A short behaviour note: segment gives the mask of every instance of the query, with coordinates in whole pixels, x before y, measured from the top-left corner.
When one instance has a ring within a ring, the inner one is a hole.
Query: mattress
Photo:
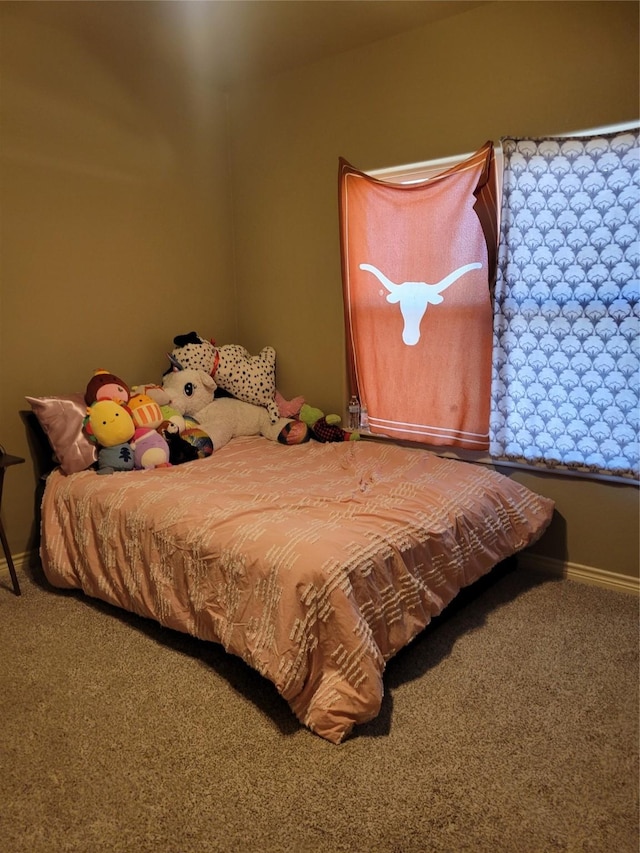
[[[428,451],[372,441],[284,446],[261,437],[237,438],[207,458],[167,468],[100,475],[92,470],[65,476],[58,468],[48,476],[42,503],[41,559],[46,578],[56,587],[81,589],[88,595],[208,641],[218,642],[272,682],[304,726],[331,742],[340,743],[357,725],[376,717],[382,704],[385,663],[409,642],[461,591],[503,560],[532,544],[543,534],[553,515],[553,502],[485,466],[442,458]]]

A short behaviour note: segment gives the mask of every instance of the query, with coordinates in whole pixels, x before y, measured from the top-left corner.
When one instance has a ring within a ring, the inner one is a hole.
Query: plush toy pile
[[[182,415],[193,417],[212,440],[214,449],[218,449],[226,444],[234,437],[260,434],[269,439],[288,445],[304,443],[310,438],[307,426],[301,421],[278,417],[274,423],[266,408],[231,397],[213,398],[217,385],[211,375],[201,369],[175,369],[164,377],[163,388],[169,395],[172,404]]]
[[[128,386],[120,379],[104,370],[97,370],[89,382],[85,394],[88,407],[83,426],[84,431],[98,447],[98,473],[104,474],[135,469],[163,467],[170,464],[168,443],[158,429],[164,419],[159,404],[146,394],[138,393],[131,394]]]
[[[237,436],[259,435],[286,445],[302,444],[312,438],[322,442],[353,440],[360,436],[342,429],[339,415],[327,415],[305,403],[303,396],[287,401],[275,388],[275,349],[266,346],[258,356],[252,356],[243,347],[232,345],[219,347],[192,332],[174,337],[174,348],[169,357],[172,367],[163,377],[162,385],[150,384],[130,387],[119,377],[103,369],[97,370],[86,385],[85,400],[88,408],[83,424],[84,433],[98,446],[97,465],[99,474],[166,467],[207,457]]]

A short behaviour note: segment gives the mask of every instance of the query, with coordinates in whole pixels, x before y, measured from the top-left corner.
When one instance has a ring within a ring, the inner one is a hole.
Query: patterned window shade
[[[490,437],[492,456],[518,462],[633,478],[639,476],[640,364],[640,158],[637,129],[617,133],[545,139],[504,138],[503,204],[494,313],[494,348]]]

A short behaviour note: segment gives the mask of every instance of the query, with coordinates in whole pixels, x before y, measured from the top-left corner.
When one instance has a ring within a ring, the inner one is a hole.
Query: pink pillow
[[[91,443],[83,431],[82,426],[87,407],[83,393],[77,393],[64,396],[40,397],[26,397],[43,430],[47,435],[57,461],[64,472],[70,474],[85,470],[97,460],[97,451],[95,445]]]

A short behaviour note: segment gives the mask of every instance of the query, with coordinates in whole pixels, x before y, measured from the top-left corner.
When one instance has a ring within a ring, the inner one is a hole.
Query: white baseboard
[[[551,575],[578,581],[633,594],[640,596],[640,578],[629,576],[548,557],[524,550],[517,555],[519,565],[524,568],[543,571]],[[22,572],[38,556],[36,552],[24,552],[13,556],[13,560],[19,580]],[[2,558],[0,562],[0,577],[10,579],[9,571],[6,559]]]
[[[12,559],[19,582],[25,570],[31,563],[32,559],[36,558],[37,556],[36,552],[31,552],[27,551],[20,554],[12,554]],[[3,580],[7,580],[11,583],[9,568],[6,558],[3,556],[0,560],[0,576]]]
[[[12,554],[12,558],[16,571],[29,565],[32,559],[37,558],[37,552],[28,551],[18,554]],[[0,560],[0,575],[4,574],[9,575],[9,570],[8,563],[4,555]]]
[[[518,564],[523,567],[542,571],[555,576],[625,592],[640,595],[640,578],[630,576],[543,556],[529,551],[524,551],[518,554]]]

